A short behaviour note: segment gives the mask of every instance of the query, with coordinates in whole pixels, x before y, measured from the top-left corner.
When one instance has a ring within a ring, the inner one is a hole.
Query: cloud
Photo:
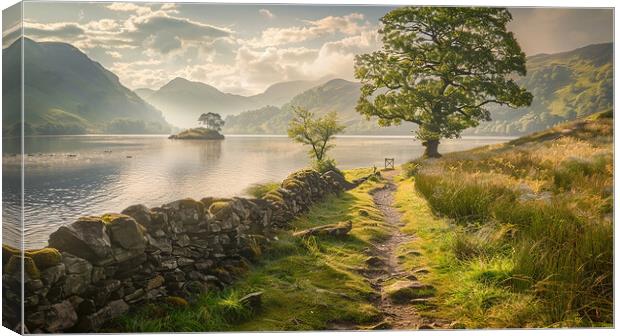
[[[151,12],[151,8],[147,6],[140,6],[133,3],[119,2],[115,2],[105,7],[113,11],[130,12],[134,12],[140,15],[146,14],[150,12]]]
[[[262,32],[260,39],[255,39],[248,42],[255,46],[274,46],[301,42],[332,34],[340,33],[348,36],[357,34],[367,27],[368,23],[364,21],[364,15],[357,13],[354,13],[343,16],[330,16],[317,20],[305,20],[306,26],[295,26],[280,28],[268,28]]]
[[[105,53],[107,54],[111,57],[115,59],[119,59],[123,57],[122,56],[119,52],[115,51],[107,51]]]
[[[260,9],[259,12],[260,15],[266,18],[270,19],[274,19],[276,17],[272,12],[267,9]]]
[[[76,23],[69,22],[51,23],[45,24],[30,22],[24,22],[24,34],[27,36],[35,36],[38,38],[53,38],[58,41],[69,40],[75,39],[76,37],[81,36],[85,33],[85,29]]]

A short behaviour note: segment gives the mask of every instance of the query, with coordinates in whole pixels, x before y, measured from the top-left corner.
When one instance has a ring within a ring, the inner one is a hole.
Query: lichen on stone
[[[61,253],[57,249],[48,247],[40,249],[33,250],[29,250],[25,252],[26,257],[32,258],[36,266],[40,269],[45,269],[57,265],[61,262],[62,258]]]

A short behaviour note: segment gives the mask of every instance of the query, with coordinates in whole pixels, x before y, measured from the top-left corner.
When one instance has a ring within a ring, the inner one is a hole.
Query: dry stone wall
[[[327,195],[339,192],[352,186],[341,174],[331,171],[321,175],[313,170],[303,170],[291,174],[278,189],[269,193],[261,199],[234,198],[230,199],[207,197],[200,200],[184,199],[153,208],[134,204],[118,214],[83,217],[70,225],[61,227],[51,234],[46,249],[24,252],[24,317],[26,330],[33,333],[96,330],[112,319],[126,313],[131,305],[158,299],[182,301],[214,288],[221,288],[232,282],[235,274],[239,274],[256,255],[256,251],[273,238],[275,230],[286,228],[291,220]],[[3,262],[5,266],[3,275],[4,303],[3,322],[5,326],[17,325],[20,320],[20,275],[21,252],[8,246],[3,246]]]

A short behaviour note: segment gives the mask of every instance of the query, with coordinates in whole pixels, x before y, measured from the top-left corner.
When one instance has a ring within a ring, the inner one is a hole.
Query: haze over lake
[[[98,215],[108,212],[119,212],[129,205],[141,203],[151,207],[186,197],[198,199],[208,196],[232,197],[244,195],[244,190],[253,183],[283,180],[289,173],[308,165],[307,149],[282,136],[229,136],[223,141],[174,141],[162,136],[98,136],[30,137],[26,139],[25,200],[24,214],[28,247],[40,247],[45,245],[48,235],[61,225],[68,224],[84,215]],[[331,153],[342,169],[376,165],[381,168],[385,157],[395,158],[397,165],[418,156],[423,152],[422,146],[410,137],[339,137],[335,142],[336,146]],[[4,220],[19,218],[19,187],[18,156],[4,156],[4,184],[11,202],[3,211]],[[445,152],[461,150],[488,144],[503,142],[509,138],[478,137],[444,142],[441,149]],[[15,235],[14,229],[4,234]],[[11,149],[18,151],[14,144]]]

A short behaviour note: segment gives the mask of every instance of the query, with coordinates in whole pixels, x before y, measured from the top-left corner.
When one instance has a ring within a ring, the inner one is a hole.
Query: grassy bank
[[[363,267],[371,242],[383,239],[386,233],[380,212],[376,209],[368,192],[381,184],[377,181],[367,181],[355,189],[344,193],[338,197],[334,196],[313,207],[308,214],[296,220],[292,225],[296,230],[348,220],[353,221],[353,229],[346,238],[312,238],[304,239],[292,237],[291,231],[280,232],[277,240],[261,253],[258,262],[247,270],[240,279],[226,290],[210,292],[189,303],[171,301],[167,304],[158,303],[142,307],[110,326],[110,330],[121,330],[127,332],[165,332],[267,330],[319,330],[336,325],[373,324],[381,319],[380,313],[370,302],[377,294],[356,270]],[[257,291],[264,291],[260,310],[251,311],[238,301],[243,295]],[[372,169],[361,169],[346,172],[347,179],[352,180],[369,174]]]
[[[404,214],[408,224],[405,230],[420,237],[409,248],[424,251],[420,256],[403,253],[403,260],[412,266],[426,264],[433,270],[427,277],[438,289],[436,314],[448,316],[462,327],[529,327],[608,326],[612,324],[613,246],[613,121],[608,114],[564,125],[501,145],[485,147],[465,152],[450,154],[439,160],[416,161],[406,165],[406,176],[399,184],[397,202]]]

